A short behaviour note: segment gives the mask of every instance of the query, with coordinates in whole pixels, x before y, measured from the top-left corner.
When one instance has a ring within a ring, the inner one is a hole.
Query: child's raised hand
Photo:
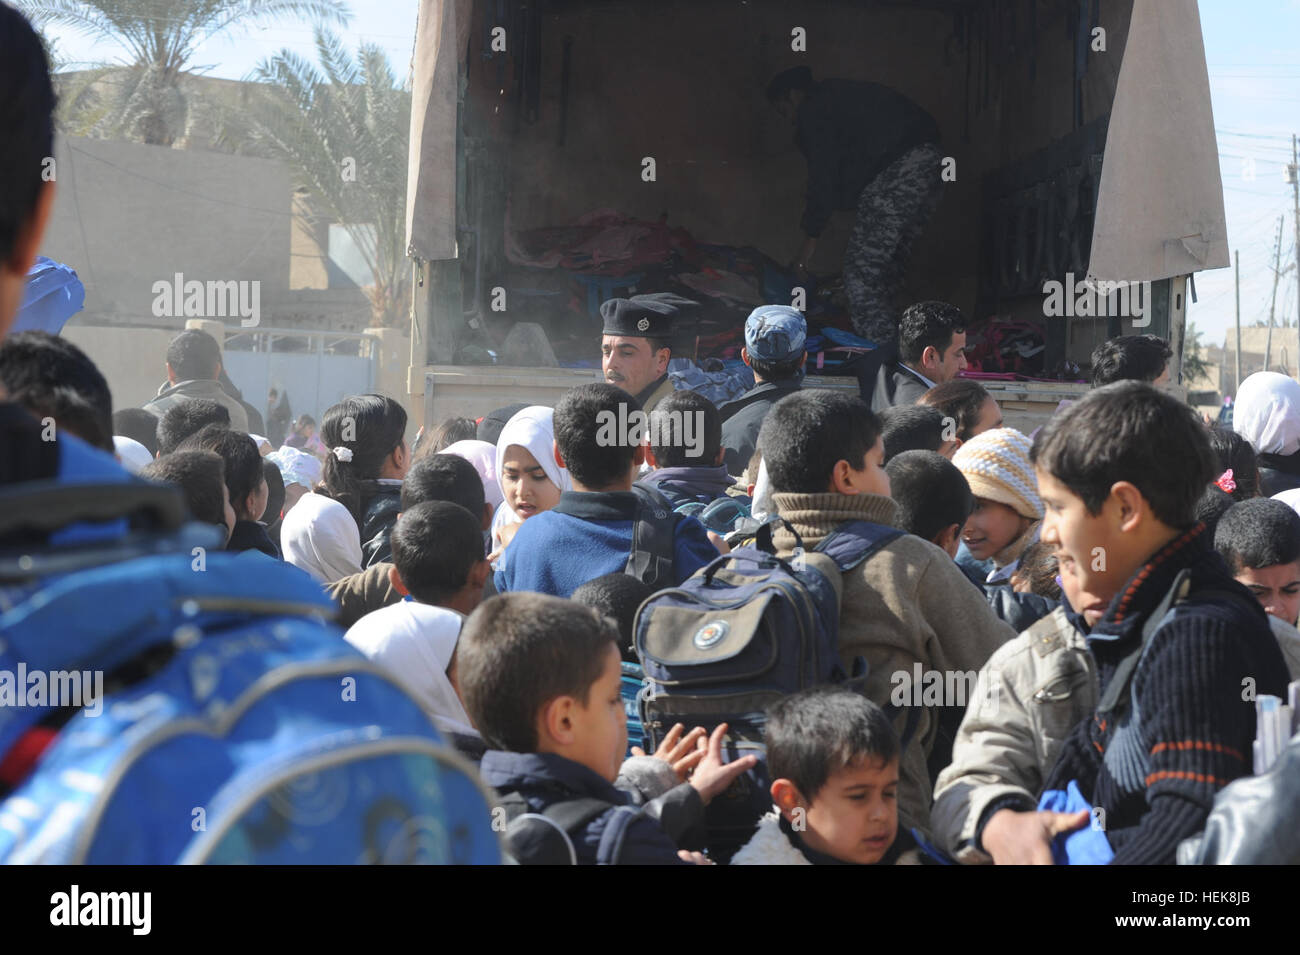
[[[717,795],[726,790],[735,778],[755,765],[758,757],[751,755],[744,756],[730,763],[723,763],[722,743],[728,727],[724,722],[717,727],[707,741],[701,738],[697,744],[704,754],[691,775],[689,781],[706,805]]]
[[[679,850],[678,855],[683,861],[699,865],[715,865],[717,864],[702,853],[697,851]]]
[[[697,727],[683,736],[684,724],[676,723],[661,742],[653,756],[669,764],[680,780],[686,782],[690,772],[706,755],[705,750],[697,745],[706,732],[703,728]],[[635,756],[646,756],[640,747],[631,747],[631,753]]]

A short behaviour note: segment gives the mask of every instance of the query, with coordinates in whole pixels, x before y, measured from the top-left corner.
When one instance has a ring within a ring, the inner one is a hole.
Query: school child
[[[1015,429],[1000,428],[981,433],[962,445],[953,458],[953,462],[966,478],[975,498],[975,507],[965,526],[962,538],[975,560],[992,559],[994,566],[987,579],[987,583],[1008,583],[1024,550],[1036,540],[1043,512],[1029,459],[1030,440]]]
[[[217,453],[204,450],[174,452],[156,460],[141,470],[138,476],[143,480],[176,485],[181,489],[192,517],[198,521],[215,525],[224,531],[223,548],[234,530],[235,516],[224,479],[224,463]]]
[[[840,661],[850,673],[861,656],[869,668],[864,694],[882,706],[888,703],[896,685],[895,674],[912,674],[917,664],[923,671],[978,670],[996,648],[1016,634],[995,616],[978,589],[973,588],[948,554],[933,544],[906,533],[891,540],[844,574],[839,631]],[[773,539],[780,556],[793,556],[796,545],[811,550],[836,529],[854,521],[898,527],[898,506],[890,497],[890,478],[881,465],[883,445],[879,420],[859,397],[821,390],[804,390],[781,399],[765,420],[759,440],[778,515],[791,526],[777,528]],[[915,728],[900,758],[899,818],[906,827],[925,829],[930,809],[931,780],[926,760],[938,732],[937,707],[919,707],[900,714],[894,723],[901,739],[906,732],[906,716],[913,715]]]
[[[482,549],[481,520],[460,505],[444,501],[430,501],[404,509],[391,534],[393,561],[389,571],[392,587],[406,599],[365,615],[348,629],[345,639],[372,660],[390,671],[409,688],[439,730],[455,736],[477,737],[455,688],[454,663],[457,642],[464,618],[479,604],[489,568]]]
[[[1106,605],[1105,615],[1089,629],[1088,644],[1099,674],[1099,701],[1095,711],[1073,728],[1043,790],[1063,790],[1073,781],[1089,806],[1105,812],[1105,834],[1117,864],[1172,864],[1180,841],[1202,830],[1217,791],[1251,770],[1250,754],[1256,731],[1255,706],[1242,691],[1285,697],[1286,666],[1262,608],[1250,592],[1233,579],[1193,515],[1196,502],[1219,468],[1196,413],[1175,398],[1146,384],[1126,380],[1095,390],[1051,420],[1038,434],[1031,453],[1046,514],[1041,537],[1079,576],[1079,586]],[[1091,812],[1039,812],[1023,794],[1009,794],[986,806],[975,830],[975,845],[999,863],[1050,862],[1053,836],[1089,825]]]
[[[1268,614],[1270,625],[1286,660],[1291,679],[1300,679],[1300,635],[1295,628],[1300,612],[1300,515],[1279,500],[1255,498],[1237,503],[1226,511],[1218,523],[1214,539],[1215,547],[1235,579],[1248,588]]]
[[[788,697],[771,707],[764,732],[774,811],[762,819],[753,838],[732,857],[732,865],[828,865],[918,864],[920,860],[912,834],[898,828],[899,740],[882,709],[851,689],[821,686]]]
[[[726,723],[713,732],[687,783],[671,791],[664,800],[635,808],[630,794],[614,787],[627,750],[626,713],[620,692],[621,669],[617,635],[607,620],[577,603],[539,594],[509,593],[486,600],[466,621],[457,652],[459,686],[470,718],[490,747],[481,761],[481,777],[504,801],[516,802],[518,809],[555,818],[585,799],[592,808],[563,825],[578,863],[669,864],[706,861],[701,855],[680,850],[674,838],[701,823],[704,805],[756,762],[752,755],[724,764],[721,749]]]

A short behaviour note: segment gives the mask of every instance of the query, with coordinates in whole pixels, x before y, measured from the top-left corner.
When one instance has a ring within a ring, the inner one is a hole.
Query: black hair
[[[1091,375],[1093,388],[1100,387],[1122,380],[1133,380],[1151,383],[1163,373],[1173,352],[1167,342],[1152,334],[1138,335],[1120,336],[1104,341],[1095,348],[1091,357]]]
[[[209,424],[180,444],[178,451],[202,450],[211,451],[219,455],[224,463],[224,478],[232,505],[238,519],[258,520],[261,515],[242,516],[242,509],[248,497],[259,487],[264,475],[263,463],[256,444],[248,434],[217,424]]]
[[[899,528],[932,543],[940,532],[953,525],[963,526],[974,509],[974,498],[966,478],[951,461],[932,451],[910,450],[891,458],[885,467],[890,480],[891,496],[899,507]]]
[[[944,431],[945,425],[944,415],[937,409],[926,405],[900,405],[883,410],[880,415],[884,448],[884,460],[887,462],[900,453],[916,450],[937,452],[945,443]]]
[[[778,73],[770,80],[765,92],[766,98],[769,103],[776,103],[793,91],[802,91],[806,92],[814,88],[816,84],[810,69],[806,66],[797,66]]]
[[[789,779],[808,802],[814,801],[832,775],[864,759],[878,760],[887,763],[899,756],[899,742],[896,732],[881,707],[853,690],[834,686],[819,686],[785,697],[769,709],[764,733],[770,779]]]
[[[759,439],[773,492],[824,493],[830,488],[835,463],[846,459],[852,468],[860,469],[865,458],[881,435],[881,422],[858,395],[819,389],[793,392],[776,403],[768,413],[760,429]]]
[[[1034,541],[1020,556],[1013,578],[1023,578],[1028,581],[1031,593],[1056,601],[1062,599],[1062,591],[1055,579],[1059,572],[1059,562],[1053,547],[1041,541]]]
[[[154,414],[142,408],[125,408],[114,412],[112,416],[113,434],[131,438],[137,441],[149,450],[150,454],[156,456],[158,451],[158,434],[159,418]]]
[[[1207,528],[1206,534],[1208,539],[1213,540],[1216,533],[1218,524],[1223,515],[1236,503],[1231,495],[1225,492],[1215,484],[1211,483],[1205,489],[1195,506],[1194,516],[1197,521],[1205,523]]]
[[[166,354],[166,360],[177,381],[217,379],[221,358],[220,346],[214,337],[199,329],[187,329],[179,334],[170,342]]]
[[[800,376],[802,369],[802,355],[789,359],[778,361],[771,361],[750,355],[749,364],[755,373],[766,381],[778,381],[794,379]]]
[[[92,445],[110,452],[114,451],[111,391],[104,377],[93,361],[72,342],[43,331],[30,330],[12,334],[0,343],[0,385],[11,401],[22,406],[39,418],[51,417],[59,428],[76,435]]]
[[[474,566],[484,559],[481,514],[475,515],[458,504],[447,501],[428,501],[404,508],[393,527],[390,537],[393,562],[404,585],[415,600],[427,604],[439,604],[453,596],[464,587]]]
[[[1280,501],[1267,498],[1257,498],[1233,504],[1220,519],[1214,537],[1215,547],[1228,565],[1231,572],[1237,574],[1246,568],[1259,569],[1300,560],[1300,516],[1290,507]]]
[[[557,402],[553,415],[554,440],[565,462],[565,467],[574,482],[593,490],[607,487],[627,477],[630,473],[635,453],[631,435],[609,434],[618,428],[620,421],[634,422],[642,409],[639,400],[617,387],[607,383],[591,383],[569,389]]]
[[[613,621],[618,630],[623,658],[629,662],[638,662],[634,648],[634,624],[636,612],[642,603],[655,592],[653,588],[638,578],[624,572],[615,572],[587,581],[574,590],[570,599],[595,610],[603,616]]]
[[[651,445],[658,467],[714,467],[721,446],[721,419],[717,406],[704,396],[690,390],[677,390],[657,403],[650,416]],[[697,429],[692,426],[701,450],[694,455],[685,442],[685,421],[689,415],[702,426]]]
[[[209,424],[219,424],[229,428],[231,422],[229,408],[210,399],[184,399],[166,409],[158,424],[157,437],[158,451],[163,455],[172,454],[183,441]]]
[[[960,309],[953,305],[939,301],[924,301],[909,306],[902,314],[899,327],[899,356],[904,363],[914,364],[920,362],[926,348],[933,347],[942,354],[950,347],[953,335],[966,331],[966,320]]]
[[[0,2],[0,184],[0,263],[7,263],[13,255],[19,233],[31,222],[41,190],[46,184],[45,161],[53,155],[55,95],[49,72],[49,63],[40,37],[20,12]]]
[[[224,462],[215,452],[204,450],[187,450],[169,454],[148,464],[137,475],[145,480],[176,485],[181,489],[194,520],[226,527],[223,490],[224,480]]]
[[[956,426],[956,437],[964,442],[975,436],[983,406],[991,396],[987,389],[973,379],[957,378],[934,386],[919,399],[918,403],[938,409],[941,414],[953,420]]]
[[[477,438],[477,424],[473,419],[461,417],[452,417],[444,420],[426,439],[427,454],[436,454],[441,452],[451,445],[464,440],[473,440]]]
[[[1252,444],[1238,433],[1230,429],[1215,427],[1208,430],[1209,445],[1217,457],[1220,465],[1219,475],[1230,469],[1233,473],[1232,479],[1236,486],[1235,490],[1229,493],[1234,501],[1242,501],[1259,496],[1258,456]]]
[[[1148,502],[1156,518],[1173,529],[1184,529],[1194,523],[1195,506],[1206,486],[1219,472],[1203,426],[1192,409],[1167,393],[1137,381],[1123,381],[1094,390],[1055,416],[1038,432],[1030,453],[1031,463],[1047,472],[1081,499],[1090,515],[1098,515],[1114,484],[1123,480],[1134,485]]]
[[[360,527],[366,500],[374,493],[368,482],[379,478],[385,459],[403,443],[407,421],[406,411],[392,398],[377,393],[346,397],[326,410],[320,429],[321,440],[332,452],[325,457],[322,470],[322,482],[318,490],[344,505]],[[351,461],[342,461],[332,449],[346,447],[352,454]]]
[[[466,619],[457,648],[458,683],[468,716],[491,748],[523,753],[535,752],[538,744],[537,721],[544,705],[561,696],[571,696],[587,706],[592,687],[605,670],[607,646],[617,646],[618,636],[610,622],[593,610],[572,601],[535,593],[519,592],[490,597]]]
[[[494,410],[483,417],[477,425],[477,439],[496,445],[503,428],[516,413],[530,406],[525,403],[518,403]]]
[[[404,478],[401,491],[401,508],[405,510],[425,502],[444,501],[455,503],[472,513],[481,526],[485,510],[485,494],[482,480],[474,466],[461,457],[451,454],[434,454],[422,458],[413,465]]]
[[[267,483],[268,489],[267,503],[262,515],[257,519],[266,525],[274,524],[280,517],[286,498],[286,490],[282,475],[277,465],[272,461],[262,458],[263,476]]]

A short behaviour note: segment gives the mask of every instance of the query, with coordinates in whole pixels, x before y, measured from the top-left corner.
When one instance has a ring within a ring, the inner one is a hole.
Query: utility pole
[[[1234,405],[1236,395],[1239,390],[1241,382],[1241,336],[1240,313],[1239,250],[1234,251],[1235,271],[1236,313],[1235,327],[1236,331],[1235,366],[1234,393]]]
[[[1297,273],[1296,273],[1298,317],[1298,324],[1300,324],[1300,158],[1297,151],[1297,136],[1293,133],[1293,161],[1287,172],[1289,181],[1293,188],[1294,219],[1295,227],[1295,249]]]
[[[1271,343],[1278,282],[1280,278],[1280,245],[1284,220],[1284,216],[1279,216],[1275,250],[1274,280],[1266,338],[1266,346],[1263,371],[1269,371],[1271,352]]]

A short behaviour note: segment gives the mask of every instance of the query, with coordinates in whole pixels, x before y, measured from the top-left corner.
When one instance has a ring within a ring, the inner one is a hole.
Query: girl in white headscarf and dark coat
[[[1258,467],[1261,496],[1270,497],[1282,491],[1300,487],[1300,382],[1276,372],[1260,372],[1246,377],[1238,390],[1233,412],[1233,429],[1252,444],[1258,453]]]
[[[502,430],[496,444],[496,470],[504,499],[496,511],[492,527],[492,558],[494,562],[523,521],[556,505],[562,492],[573,489],[567,470],[557,464],[554,453],[553,409],[543,406],[529,406],[513,415]]]

